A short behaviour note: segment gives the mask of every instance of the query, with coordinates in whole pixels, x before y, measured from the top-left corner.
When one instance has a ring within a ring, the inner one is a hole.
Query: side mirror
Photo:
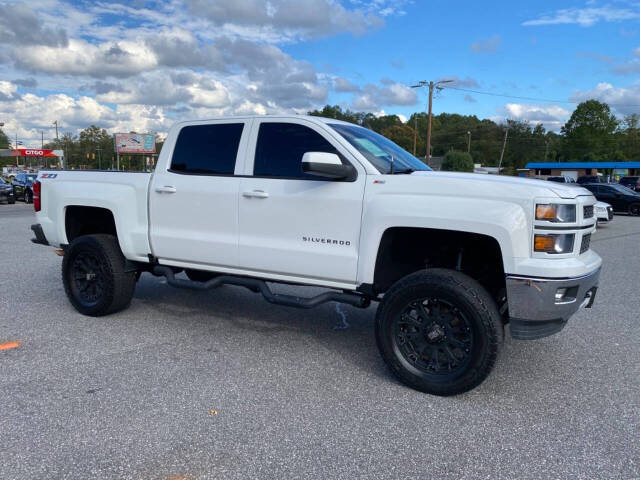
[[[355,179],[357,173],[354,167],[350,165],[343,165],[337,154],[322,152],[306,152],[302,158],[302,172],[309,174],[330,179],[351,181]]]

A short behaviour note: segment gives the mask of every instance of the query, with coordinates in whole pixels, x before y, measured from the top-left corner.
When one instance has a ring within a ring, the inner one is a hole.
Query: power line
[[[576,101],[570,101],[550,99],[522,96],[503,94],[481,91],[450,86],[443,86],[442,89],[449,89],[472,93],[497,97],[510,98],[524,100],[536,101],[550,103],[575,104],[583,103]],[[640,108],[640,104],[621,104],[609,103],[607,102],[608,105],[616,107],[636,107]]]

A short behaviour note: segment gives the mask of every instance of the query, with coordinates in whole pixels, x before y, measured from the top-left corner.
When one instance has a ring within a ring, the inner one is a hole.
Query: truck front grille
[[[584,206],[583,209],[583,218],[585,219],[592,218],[594,215],[594,209],[593,205],[588,205],[590,206]]]
[[[591,234],[587,234],[582,237],[582,241],[580,249],[580,254],[582,254],[589,250],[590,246],[590,244]]]

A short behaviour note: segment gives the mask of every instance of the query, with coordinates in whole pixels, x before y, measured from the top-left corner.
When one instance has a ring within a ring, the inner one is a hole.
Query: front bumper
[[[9,190],[1,190],[0,193],[0,201],[5,201],[10,202],[14,200],[14,196],[13,191]]]
[[[529,340],[541,338],[554,334],[562,330],[571,316],[581,307],[590,308],[594,302],[600,273],[600,267],[587,275],[572,278],[558,279],[527,277],[512,275],[506,276],[506,283],[511,335],[514,339]]]

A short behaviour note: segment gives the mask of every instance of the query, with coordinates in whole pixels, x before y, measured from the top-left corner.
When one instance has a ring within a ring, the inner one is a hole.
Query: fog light
[[[562,301],[566,294],[567,290],[567,288],[558,288],[556,292],[555,297],[556,303]]]

